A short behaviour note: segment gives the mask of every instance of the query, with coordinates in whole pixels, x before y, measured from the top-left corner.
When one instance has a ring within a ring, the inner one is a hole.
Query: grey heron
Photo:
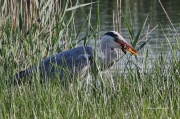
[[[36,65],[29,68],[23,71],[21,71],[15,75],[15,80],[16,84],[21,82],[21,78],[26,76],[32,73],[32,71],[38,69],[39,67],[40,75],[40,76],[45,77],[53,77],[56,72],[60,78],[60,79],[64,78],[65,74],[64,76],[65,71],[68,71],[70,75],[75,75],[79,74],[79,75],[83,76],[88,69],[93,69],[93,48],[88,46],[81,46],[75,48],[58,53],[52,56],[46,58],[41,61]],[[115,48],[120,48],[125,54],[127,50],[128,51],[134,55],[137,56],[138,54],[137,50],[136,50],[128,43],[124,40],[124,39],[118,32],[114,31],[109,31],[102,36],[100,40],[100,48],[102,53],[102,57],[98,57],[97,61],[98,61],[102,70],[106,69],[103,67],[110,67],[116,62],[118,58],[118,54]]]

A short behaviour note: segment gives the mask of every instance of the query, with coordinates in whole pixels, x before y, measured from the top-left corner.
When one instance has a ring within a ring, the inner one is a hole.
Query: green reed
[[[50,56],[54,54],[76,46],[77,43],[82,42],[86,46],[91,38],[98,39],[100,19],[99,18],[99,2],[93,3],[79,4],[78,0],[73,6],[71,1],[66,1],[68,2],[47,0],[41,1],[25,1],[5,0],[0,3],[1,4],[0,8],[2,12],[0,31],[0,42],[1,40],[0,50],[0,118],[4,119],[11,118],[95,118],[177,118],[180,116],[179,112],[180,106],[180,82],[179,73],[180,67],[178,50],[179,46],[171,43],[171,39],[168,34],[164,34],[168,43],[169,43],[170,50],[168,54],[161,53],[152,59],[150,56],[152,50],[145,47],[149,40],[141,40],[142,32],[147,20],[145,17],[145,21],[141,29],[135,34],[130,24],[131,21],[127,20],[124,15],[123,19],[130,32],[130,37],[133,45],[140,49],[140,54],[142,60],[137,59],[132,61],[130,60],[134,58],[128,54],[128,62],[123,71],[119,69],[110,71],[97,72],[95,80],[99,80],[99,84],[95,84],[86,82],[86,77],[74,77],[70,84],[65,84],[73,77],[68,77],[68,73],[65,81],[59,81],[57,76],[52,82],[48,82],[44,84],[40,84],[38,80],[40,78],[39,73],[34,72],[30,80],[34,80],[32,84],[25,83],[21,85],[13,86],[6,85],[6,80],[19,71],[27,68],[37,63],[45,57]],[[83,9],[83,6],[97,4],[96,21],[96,25],[94,28],[91,24],[91,9],[87,15]],[[86,19],[80,28],[81,29],[75,29],[74,16],[78,8]],[[84,38],[79,38],[79,36],[82,32],[84,28],[87,31]],[[176,40],[178,41],[179,37],[175,35]],[[141,45],[137,44],[141,41]],[[124,60],[123,56],[120,60]]]

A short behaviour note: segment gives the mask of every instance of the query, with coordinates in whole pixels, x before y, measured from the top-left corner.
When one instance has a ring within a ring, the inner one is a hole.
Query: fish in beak
[[[126,54],[126,51],[128,51],[133,54],[133,55],[138,56],[138,54],[139,54],[137,50],[135,49],[128,43],[124,40],[119,40],[117,41],[121,46],[122,51]]]

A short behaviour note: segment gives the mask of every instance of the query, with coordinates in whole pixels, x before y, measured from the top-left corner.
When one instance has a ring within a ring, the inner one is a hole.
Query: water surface
[[[166,34],[168,38],[169,38],[171,42],[176,43],[175,37],[176,37],[174,30],[169,21],[158,0],[122,0],[122,10],[124,13],[126,17],[129,22],[132,20],[133,28],[136,34],[138,32],[145,20],[149,13],[149,17],[141,38],[149,31],[154,27],[158,24],[158,26],[152,33],[148,35],[148,38],[151,38],[150,42],[149,42],[144,49],[140,51],[140,58],[142,58],[145,50],[146,51],[148,48],[151,57],[155,57],[161,53],[169,55],[170,51],[169,46],[166,38],[165,35]],[[116,13],[117,11],[117,1],[115,0],[102,0],[104,1],[100,1],[100,34],[102,35],[108,31],[114,30],[113,29],[117,26],[113,26],[113,12]],[[180,24],[180,9],[179,4],[180,6],[180,0],[161,0],[162,3],[172,23],[178,34],[179,34]],[[121,25],[121,34],[128,42],[130,37],[130,36],[122,18]],[[77,12],[75,16],[75,20],[76,26],[77,28],[81,26],[84,21],[83,16],[81,12]],[[92,7],[92,17],[91,22],[94,27],[96,24],[96,16],[97,6],[95,3]],[[83,8],[88,15],[89,12],[91,7],[89,6]],[[91,2],[91,0],[80,0],[80,3],[86,3]],[[90,45],[94,46],[93,45],[93,39]],[[83,37],[84,34],[80,35]]]

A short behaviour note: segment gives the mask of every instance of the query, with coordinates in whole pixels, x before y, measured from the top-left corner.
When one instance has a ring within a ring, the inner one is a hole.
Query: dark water
[[[174,37],[176,36],[174,30],[169,21],[160,4],[158,0],[122,0],[122,10],[124,13],[126,17],[129,22],[132,20],[133,28],[136,34],[138,32],[145,20],[149,13],[149,17],[145,27],[142,35],[141,38],[149,31],[154,27],[158,24],[158,26],[153,32],[148,35],[148,38],[152,38],[151,39],[146,48],[150,50],[150,54],[154,55],[163,52],[161,53],[166,53],[168,54],[170,50],[168,44],[167,40],[165,37],[164,32],[170,40],[171,42],[175,42],[176,41]],[[105,32],[113,30],[114,26],[113,25],[113,12],[116,13],[117,9],[117,1],[115,0],[101,0],[100,3],[100,33],[102,36]],[[172,23],[178,34],[179,34],[180,28],[180,0],[160,0],[163,5]],[[121,34],[128,42],[130,37],[130,36],[126,27],[122,19],[121,26]],[[81,12],[77,12],[75,18],[76,27],[81,26],[84,21],[83,16]],[[96,24],[96,16],[97,6],[95,3],[92,7],[92,17],[91,22],[94,27]],[[89,14],[90,6],[86,7],[83,7],[83,8],[87,14],[88,12]],[[86,3],[91,2],[91,0],[80,0],[80,3]],[[143,51],[141,51],[141,56],[143,53]]]

